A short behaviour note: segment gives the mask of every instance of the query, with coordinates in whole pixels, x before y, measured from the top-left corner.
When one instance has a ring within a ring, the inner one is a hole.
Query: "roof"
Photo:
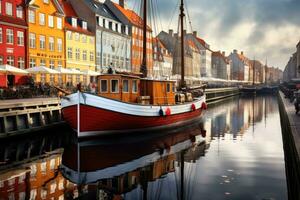
[[[187,45],[193,49],[197,51],[198,51],[198,47],[196,45],[193,41],[188,39],[189,40],[186,40]]]
[[[120,6],[119,4],[115,3],[114,4],[116,7],[130,22],[131,23],[135,26],[142,28],[143,28],[144,23],[142,18],[136,13],[132,10],[128,9],[126,9]],[[147,25],[147,29],[148,31],[152,31],[151,27]]]
[[[59,14],[65,15],[64,11],[60,4],[58,0],[52,0]],[[35,0],[26,0],[26,4],[29,5],[29,4],[35,7],[39,7],[35,4],[34,5]]]
[[[106,5],[100,2],[93,0],[83,0],[83,1],[93,12],[106,18],[108,18],[115,21],[120,22],[120,21],[111,11]]]
[[[70,1],[63,0],[59,0],[62,7],[65,13],[66,17],[79,18],[72,6],[69,2]],[[65,29],[68,30],[85,34],[90,35],[94,35],[93,33],[87,30],[86,30],[79,26],[75,27],[72,26],[67,20],[67,18],[65,20]]]
[[[219,51],[215,52],[212,52],[212,56],[219,57],[223,59],[226,64],[229,64],[229,59],[225,56]]]
[[[197,41],[205,48],[210,51],[213,52],[209,47],[209,46],[206,42],[206,41],[201,38],[197,37],[196,36]]]

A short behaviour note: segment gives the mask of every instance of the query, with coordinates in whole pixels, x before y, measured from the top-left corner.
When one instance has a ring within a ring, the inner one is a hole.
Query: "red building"
[[[8,64],[20,68],[25,68],[26,58],[26,32],[27,26],[25,12],[25,0],[1,0],[0,3],[0,65],[4,64]],[[16,79],[12,80],[14,83],[18,84],[17,76]]]

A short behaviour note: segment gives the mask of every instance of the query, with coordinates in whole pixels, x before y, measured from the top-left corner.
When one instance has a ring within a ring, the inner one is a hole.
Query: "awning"
[[[84,73],[78,70],[74,69],[69,69],[72,73],[73,74],[79,75],[83,75]]]
[[[62,74],[73,74],[72,70],[66,68],[60,67],[57,69],[55,70],[59,72]]]
[[[0,72],[15,74],[28,74],[28,72],[24,70],[14,67],[10,65],[6,65],[8,64],[4,65],[0,65]]]
[[[98,72],[96,72],[92,70],[85,70],[87,71],[83,71],[84,75],[93,76],[97,76],[102,75]]]
[[[57,74],[61,73],[57,71],[44,66],[38,66],[36,67],[35,67],[27,69],[27,72],[37,74],[41,73],[41,74],[45,73],[43,74]]]

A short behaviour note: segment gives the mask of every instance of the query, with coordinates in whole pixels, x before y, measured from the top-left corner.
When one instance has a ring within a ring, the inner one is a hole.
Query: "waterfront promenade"
[[[295,199],[300,199],[300,195],[299,191],[300,185],[300,116],[296,115],[294,105],[287,97],[286,99],[282,92],[279,92],[279,105],[281,122],[283,142],[284,146],[286,165],[287,182],[289,190],[289,196]]]

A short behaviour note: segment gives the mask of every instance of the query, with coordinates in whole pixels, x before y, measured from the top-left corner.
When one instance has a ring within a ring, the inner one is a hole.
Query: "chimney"
[[[124,7],[124,1],[126,0],[119,0],[119,4],[123,9]]]
[[[197,31],[194,31],[193,33],[194,37],[197,37]]]
[[[174,33],[173,29],[169,29],[169,34],[172,38],[173,36],[173,31]]]
[[[225,51],[222,51],[222,54],[225,58]]]
[[[235,49],[234,48],[233,53],[237,53],[237,50]]]
[[[245,52],[241,51],[241,55],[244,55],[244,53]]]

